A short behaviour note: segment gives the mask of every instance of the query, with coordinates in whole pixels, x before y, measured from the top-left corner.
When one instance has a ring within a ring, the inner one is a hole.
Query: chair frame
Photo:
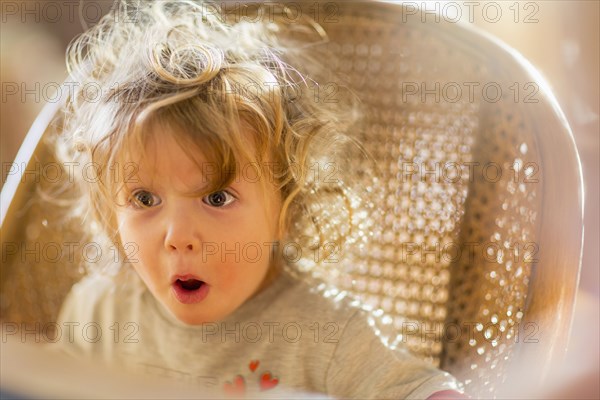
[[[534,323],[540,334],[537,345],[519,342],[516,347],[517,352],[512,361],[514,374],[519,374],[519,365],[535,365],[542,368],[534,385],[542,385],[547,377],[551,367],[564,359],[572,326],[574,305],[580,273],[583,247],[583,234],[584,187],[581,163],[571,129],[549,85],[536,69],[519,53],[491,35],[462,24],[455,24],[451,29],[451,34],[456,36],[458,40],[475,46],[487,56],[495,56],[499,52],[504,54],[507,61],[503,66],[506,73],[533,81],[539,84],[542,105],[529,106],[527,110],[534,131],[540,157],[543,182],[541,191],[542,203],[539,228],[538,259],[533,266],[528,295],[520,330],[521,335],[527,335],[526,327]],[[3,243],[13,237],[19,228],[18,204],[22,204],[34,189],[34,183],[22,181],[26,170],[20,170],[15,173],[11,170],[2,189],[0,205],[0,233]],[[31,167],[42,144],[42,138],[52,120],[66,99],[68,91],[65,86],[61,98],[56,102],[46,104],[29,131],[12,165]],[[393,4],[377,1],[377,5],[385,12],[386,7],[390,12],[398,12],[398,6],[407,8],[407,4]],[[516,375],[508,379],[517,379]]]

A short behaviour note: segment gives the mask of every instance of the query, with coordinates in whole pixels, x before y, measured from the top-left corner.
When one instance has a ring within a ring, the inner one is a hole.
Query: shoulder
[[[334,346],[327,353],[324,375],[324,392],[337,397],[360,398],[426,398],[436,392],[447,390],[460,390],[459,385],[451,375],[413,356],[404,345],[402,338],[391,324],[386,324],[377,313],[351,293],[307,275],[298,273],[292,270],[280,282],[276,291],[278,305],[281,300],[286,308],[286,316],[290,315],[307,320],[335,323],[336,332]]]
[[[94,273],[86,276],[74,285],[62,305],[59,319],[64,320],[65,317],[72,317],[79,321],[83,321],[86,317],[92,321],[97,321],[102,318],[102,311],[115,306],[119,303],[123,304],[125,299],[129,299],[134,297],[138,294],[140,288],[137,277],[128,271],[124,271],[113,275],[107,275],[98,273]],[[118,303],[114,300],[119,299]]]
[[[377,313],[354,296],[343,291],[324,284],[318,291],[321,296],[311,301],[315,304],[322,304],[326,313],[334,320],[338,321],[340,330],[334,351],[329,361],[325,375],[326,392],[337,397],[364,398],[408,398],[412,399],[425,398],[439,391],[448,390],[460,391],[460,385],[451,375],[412,355],[402,341],[402,337],[391,325],[384,322]],[[299,284],[298,292],[307,290]]]
[[[357,313],[362,305],[360,301],[349,293],[334,287],[310,275],[287,268],[282,273],[277,282],[269,300],[276,300],[278,310],[285,311],[286,317],[301,320],[329,321],[344,325]]]
[[[95,348],[100,347],[101,342],[107,342],[101,338],[110,333],[114,324],[125,319],[130,319],[135,304],[141,296],[141,288],[136,280],[136,276],[126,272],[120,272],[113,276],[96,273],[88,275],[74,285],[63,302],[58,318],[57,324],[62,330],[62,335],[59,339],[59,344],[69,353],[88,353],[93,352]]]
[[[437,368],[433,365],[415,357],[401,344],[395,346],[388,342],[391,335],[387,337],[374,325],[374,319],[368,312],[361,310],[352,317],[343,331],[328,369],[326,379],[328,393],[338,397],[367,398],[389,398],[424,399],[437,392],[445,390],[460,390],[459,384],[450,374]]]
[[[76,283],[72,287],[61,307],[59,318],[60,323],[80,321],[83,318],[93,319],[94,312],[97,307],[114,289],[114,281],[110,277],[99,274],[92,274],[86,276]]]

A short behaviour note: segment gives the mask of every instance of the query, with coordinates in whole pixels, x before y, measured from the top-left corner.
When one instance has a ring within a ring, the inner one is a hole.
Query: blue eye
[[[201,200],[207,204],[214,207],[222,207],[229,204],[235,200],[235,197],[226,191],[217,191],[206,196]]]
[[[134,192],[131,198],[130,202],[134,207],[139,208],[149,208],[160,204],[161,202],[160,198],[152,193],[145,190],[141,190]]]

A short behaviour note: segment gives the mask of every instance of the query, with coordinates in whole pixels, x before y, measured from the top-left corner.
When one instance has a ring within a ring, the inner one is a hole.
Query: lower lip
[[[173,284],[172,287],[174,294],[178,301],[184,304],[193,304],[198,303],[204,300],[208,294],[209,290],[209,286],[205,282],[201,287],[196,290],[191,291],[183,289],[183,288],[176,284]]]

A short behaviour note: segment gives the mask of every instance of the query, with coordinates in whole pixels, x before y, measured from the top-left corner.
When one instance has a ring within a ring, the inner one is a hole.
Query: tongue
[[[200,288],[202,284],[202,281],[194,279],[191,279],[183,281],[179,280],[178,281],[180,285],[183,289],[193,291],[191,290],[196,290]]]

